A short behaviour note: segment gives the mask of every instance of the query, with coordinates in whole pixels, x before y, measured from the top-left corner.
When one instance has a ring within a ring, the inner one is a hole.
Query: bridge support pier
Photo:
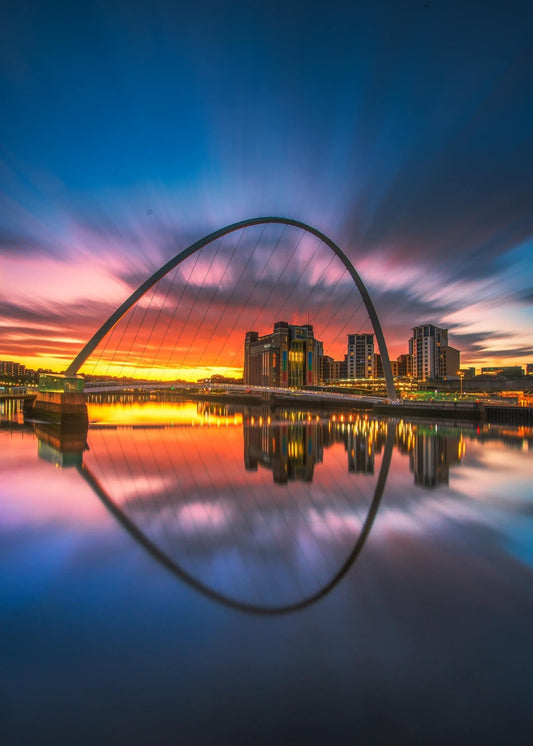
[[[88,423],[88,417],[86,401],[86,396],[84,392],[84,381],[82,377],[51,374],[43,374],[40,379],[37,395],[33,404],[32,415],[33,419],[56,424],[79,426]]]

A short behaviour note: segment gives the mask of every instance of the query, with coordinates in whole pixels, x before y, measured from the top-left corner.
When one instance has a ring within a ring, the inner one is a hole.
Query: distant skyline
[[[533,24],[533,8],[529,3],[371,2],[201,2],[98,0],[90,4],[22,0],[3,9],[0,42],[0,359],[21,361],[30,367],[64,368],[103,321],[152,271],[197,239],[226,224],[257,215],[282,215],[306,222],[329,235],[349,256],[368,288],[379,315],[392,359],[405,352],[412,327],[427,322],[450,329],[450,344],[461,350],[462,367],[522,364],[533,360]]]

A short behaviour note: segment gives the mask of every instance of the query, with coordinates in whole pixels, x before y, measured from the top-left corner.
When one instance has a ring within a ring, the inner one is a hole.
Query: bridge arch
[[[271,216],[252,218],[234,223],[217,230],[192,244],[166,263],[135,290],[102,325],[85,345],[66,370],[66,375],[75,375],[88,358],[107,334],[142,296],[169,272],[190,256],[217,239],[236,231],[256,225],[271,224],[279,224],[296,227],[318,238],[339,258],[354,282],[360,293],[370,318],[378,344],[389,400],[396,401],[397,397],[395,389],[389,355],[377,313],[364,283],[354,266],[340,247],[319,230],[303,222],[288,218]]]
[[[387,432],[379,474],[374,489],[374,493],[359,534],[348,555],[328,582],[313,593],[297,601],[274,606],[261,605],[240,600],[212,588],[182,567],[152,541],[114,500],[107,490],[84,463],[77,467],[77,471],[125,531],[154,559],[178,579],[212,601],[229,608],[250,614],[262,616],[279,616],[300,611],[318,602],[330,593],[348,573],[358,558],[371,531],[380,506],[383,494],[388,478],[394,445],[395,429],[392,423],[387,423]]]

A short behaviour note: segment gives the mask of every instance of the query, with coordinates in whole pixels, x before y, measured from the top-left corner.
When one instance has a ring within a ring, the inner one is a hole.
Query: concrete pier
[[[88,423],[88,417],[83,378],[76,376],[69,376],[54,374],[46,374],[41,376],[37,393],[33,403],[32,414],[33,419],[46,422],[66,425],[70,423],[77,425]]]

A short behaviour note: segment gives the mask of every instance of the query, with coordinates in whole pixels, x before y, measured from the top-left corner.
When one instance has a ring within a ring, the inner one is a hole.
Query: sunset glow
[[[324,37],[314,11],[306,15],[288,4],[286,21],[274,33],[268,8],[254,2],[250,15],[218,13],[208,44],[198,46],[191,40],[205,38],[206,17],[200,8],[165,7],[164,15],[135,3],[135,34],[125,33],[132,11],[119,3],[104,11],[67,9],[56,17],[33,2],[32,21],[15,5],[2,17],[6,38],[18,41],[2,47],[3,74],[0,89],[5,115],[1,122],[0,358],[39,368],[64,369],[103,322],[157,268],[198,239],[224,225],[255,215],[284,215],[304,221],[328,234],[347,254],[366,283],[379,314],[392,359],[406,352],[412,327],[426,322],[449,327],[450,344],[461,351],[463,365],[523,364],[533,357],[531,163],[530,137],[532,73],[530,37],[517,9],[486,9],[482,35],[474,8],[461,8],[458,24],[454,4],[416,5],[344,9],[335,35]],[[315,256],[316,239],[288,232],[281,238],[269,229],[262,235],[249,230],[239,243],[224,240],[218,256],[205,252],[181,266],[173,289],[186,280],[190,291],[179,301],[184,319],[193,307],[178,345],[186,353],[132,361],[130,331],[141,326],[140,314],[149,308],[144,327],[150,329],[152,311],[163,306],[171,279],[139,301],[139,312],[122,345],[96,351],[84,371],[192,380],[212,372],[241,375],[243,334],[251,328],[266,333],[273,318],[312,324],[334,358],[346,343],[346,334],[370,331],[356,295],[344,302],[337,268],[325,253]],[[249,294],[255,283],[279,289],[268,301],[269,318],[256,318],[267,292],[257,305]],[[320,316],[333,302],[344,307],[323,335]],[[212,332],[207,351],[207,339],[193,338],[200,325]],[[300,294],[282,307],[290,287],[299,287]],[[227,301],[236,313],[232,319],[222,312]],[[226,340],[240,311],[229,348]],[[64,49],[76,49],[65,65]],[[328,300],[320,288],[336,288]],[[293,39],[290,18],[300,31]]]

